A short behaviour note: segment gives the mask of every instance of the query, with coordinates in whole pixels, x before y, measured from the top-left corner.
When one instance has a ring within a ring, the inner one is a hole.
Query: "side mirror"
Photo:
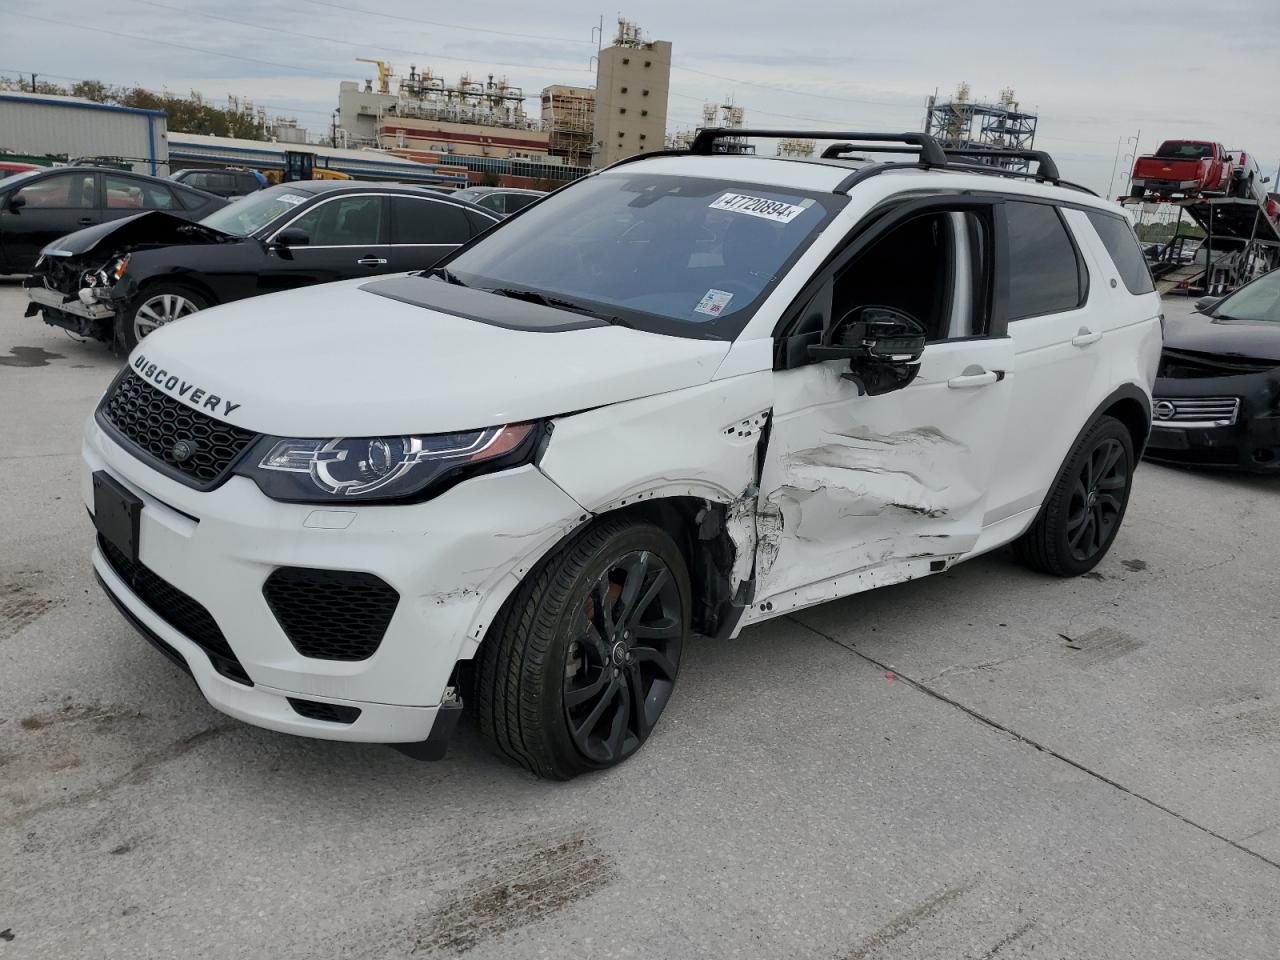
[[[849,359],[850,371],[842,376],[858,385],[861,392],[870,395],[878,395],[907,386],[919,372],[919,361],[927,344],[927,332],[924,326],[910,314],[893,307],[865,304],[849,311],[832,327],[823,344],[809,347],[809,357],[814,360]]]
[[[1195,310],[1201,314],[1211,315],[1211,311],[1221,303],[1224,297],[1204,297],[1197,301],[1195,305]]]
[[[17,212],[21,208],[27,205],[27,198],[18,193],[8,198],[6,205],[7,209],[13,212]]]
[[[303,230],[295,228],[288,228],[277,234],[273,241],[273,246],[282,249],[310,245],[310,236]]]
[[[1267,176],[1262,178],[1261,183],[1266,184],[1271,182],[1271,176]]]

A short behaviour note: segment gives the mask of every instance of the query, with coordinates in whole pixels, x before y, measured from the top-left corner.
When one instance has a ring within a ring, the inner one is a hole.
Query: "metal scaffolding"
[[[944,148],[961,149],[973,148],[1023,150],[1033,149],[1038,118],[1036,114],[1021,110],[1013,88],[1005,88],[996,103],[971,100],[968,83],[960,83],[953,98],[940,101],[936,94],[929,96],[924,131],[936,138]],[[1029,171],[1030,161],[1023,159],[985,160],[1010,170]]]

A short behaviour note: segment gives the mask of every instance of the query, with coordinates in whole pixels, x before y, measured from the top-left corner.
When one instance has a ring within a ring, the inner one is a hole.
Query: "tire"
[[[1131,186],[1130,196],[1133,198],[1141,198],[1145,196],[1146,190],[1145,186]]]
[[[1019,560],[1031,568],[1059,577],[1078,576],[1091,570],[1107,553],[1121,525],[1131,490],[1135,459],[1132,439],[1127,428],[1115,418],[1103,415],[1078,441],[1062,467],[1034,523],[1014,544],[1014,551]]]
[[[589,527],[536,566],[506,602],[478,651],[474,668],[474,694],[480,731],[501,754],[542,778],[563,780],[621,763],[642,746],[670,698],[690,630],[691,588],[683,554],[667,533],[644,522],[617,518]]]
[[[143,287],[128,309],[127,318],[119,322],[118,338],[127,352],[132,351],[145,336],[160,326],[207,308],[211,304],[204,296],[186,287],[177,284],[161,283]]]

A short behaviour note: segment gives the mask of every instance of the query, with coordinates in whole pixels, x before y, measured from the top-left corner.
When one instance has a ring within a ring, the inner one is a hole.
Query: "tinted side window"
[[[1073,310],[1082,304],[1082,288],[1076,252],[1056,207],[1044,204],[1009,201],[1005,205],[1009,244],[1009,320]]]
[[[495,221],[490,218],[471,210],[467,210],[466,214],[471,226],[471,235],[473,236],[481,233],[493,226]]]
[[[1139,295],[1154,292],[1154,286],[1150,272],[1136,237],[1127,220],[1098,211],[1089,210],[1086,214],[1107,250],[1125,286],[1131,294]]]
[[[506,212],[506,196],[502,194],[487,194],[482,196],[476,201],[479,206],[497,213],[501,214]]]
[[[15,196],[23,198],[29,208],[91,208],[95,206],[94,174],[74,173],[53,176],[41,179],[18,190]]]
[[[308,234],[311,246],[358,246],[382,243],[382,197],[355,194],[319,203],[289,225],[289,229],[302,230]]]
[[[472,234],[464,208],[431,200],[406,197],[394,197],[392,201],[395,227],[392,242],[396,244],[460,244],[469,239]]]
[[[108,174],[104,179],[106,198],[106,206],[110,209],[166,210],[175,209],[179,206],[168,188],[162,185],[123,176]]]
[[[181,182],[194,188],[206,190],[210,189],[210,182],[211,174],[204,172],[196,172],[185,175]]]

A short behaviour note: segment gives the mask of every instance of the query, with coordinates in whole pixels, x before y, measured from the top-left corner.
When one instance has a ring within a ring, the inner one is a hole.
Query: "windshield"
[[[1240,320],[1280,322],[1280,270],[1275,270],[1241,289],[1220,302],[1212,311],[1214,316]]]
[[[601,317],[649,331],[689,337],[732,340],[739,334],[761,301],[846,198],[839,195],[706,179],[618,171],[590,177],[552,196],[481,239],[447,264],[452,277],[470,286],[549,297]]]
[[[309,199],[307,195],[294,191],[286,184],[249,195],[213,212],[200,221],[204,225],[229,234],[244,237],[255,233]]]
[[[1212,145],[1204,143],[1182,142],[1173,141],[1162,144],[1156,154],[1157,157],[1167,159],[1193,159],[1207,157],[1211,157],[1213,153]]]
[[[452,192],[451,196],[457,199],[473,203],[475,203],[484,196],[489,195],[490,191],[486,190],[467,189]]]

